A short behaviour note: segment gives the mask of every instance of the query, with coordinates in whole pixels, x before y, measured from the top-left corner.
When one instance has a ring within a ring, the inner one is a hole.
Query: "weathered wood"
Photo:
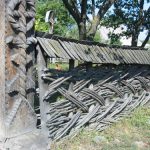
[[[1,0],[0,7],[1,12],[0,19],[0,68],[1,73],[0,74],[0,134],[0,138],[9,138],[29,132],[33,131],[36,127],[36,115],[33,108],[34,92],[30,89],[35,89],[34,80],[32,77],[32,69],[30,69],[34,62],[32,64],[31,62],[34,58],[34,54],[30,54],[27,50],[30,44],[33,46],[34,39],[30,36],[34,36],[30,31],[34,24],[34,16],[35,12],[34,0],[13,0],[7,1]],[[32,52],[34,51],[34,47],[32,47]],[[29,11],[30,8],[33,11]],[[29,96],[30,92],[32,95]]]
[[[48,113],[47,113],[50,118],[47,123],[47,127],[49,128],[49,137],[53,140],[58,140],[63,137],[67,134],[72,134],[79,131],[81,127],[89,125],[93,128],[101,131],[113,123],[116,122],[124,116],[128,115],[129,113],[141,104],[142,105],[146,104],[149,100],[150,95],[149,91],[150,87],[148,84],[150,80],[146,78],[145,69],[148,75],[149,66],[144,66],[139,69],[138,70],[138,66],[117,66],[113,65],[109,67],[109,65],[101,65],[103,66],[93,68],[93,67],[86,72],[86,70],[77,72],[77,69],[75,68],[69,73],[63,74],[62,77],[57,78],[51,83],[49,85],[50,90],[46,93],[49,95],[49,99],[56,93],[50,91],[55,91],[60,93],[63,97],[63,101],[54,102],[50,105]],[[79,113],[77,112],[81,112],[80,116],[77,120],[72,123],[73,115]],[[62,84],[56,85],[63,79],[70,83],[66,84]],[[73,77],[68,80],[67,79],[70,74]],[[78,81],[74,84],[70,81],[74,80]],[[76,74],[78,74],[77,78],[73,78]],[[87,88],[87,82],[90,85]],[[78,76],[84,76],[81,78]]]
[[[5,137],[5,114],[6,116],[5,111],[5,53],[6,49],[5,44],[5,0],[1,0],[0,5],[1,14],[0,17],[0,40],[1,38],[0,43],[0,142],[1,140],[1,139]]]
[[[47,38],[42,38],[38,37],[39,45],[40,43],[42,47],[49,57],[54,57],[54,54],[58,57],[66,59],[81,60],[86,61],[84,62],[102,63],[119,65],[120,64],[150,64],[149,57],[150,53],[149,51],[131,48],[133,50],[128,49],[124,49],[124,46],[120,47],[112,47],[107,45],[103,45],[96,43],[90,43],[87,41],[82,42],[70,39],[67,39],[55,36],[50,36],[51,39]]]
[[[41,122],[41,126],[42,132],[47,138],[48,136],[48,130],[46,126],[47,118],[46,114],[48,110],[48,106],[46,102],[43,101],[43,97],[44,97],[46,90],[47,92],[48,87],[41,78],[42,75],[44,70],[46,67],[46,62],[43,55],[41,50],[38,44],[37,48],[38,52],[37,59],[38,72],[38,76],[39,92],[40,108]]]

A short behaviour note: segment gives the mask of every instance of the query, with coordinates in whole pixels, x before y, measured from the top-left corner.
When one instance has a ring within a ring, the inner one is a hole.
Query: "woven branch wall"
[[[38,47],[37,45],[38,57],[37,62],[38,66],[39,88],[40,101],[41,119],[41,126],[44,131],[49,132],[48,136],[53,140],[58,140],[68,135],[74,134],[82,128],[87,126],[93,129],[102,130],[109,126],[112,123],[117,121],[131,112],[140,105],[146,104],[150,99],[150,81],[149,74],[150,76],[149,66],[150,62],[149,59],[150,53],[145,49],[141,49],[140,47],[112,46],[95,42],[74,40],[39,32],[37,34]],[[85,61],[86,67],[80,66],[70,71],[58,71],[50,69],[47,69],[47,58],[61,58],[69,61],[69,69],[73,68],[75,59],[84,63]],[[98,65],[92,68],[92,63]],[[46,113],[48,117],[45,117]]]
[[[140,105],[146,105],[150,100],[150,75],[149,66],[125,65],[116,66],[112,65],[100,65],[102,66],[93,67],[88,71],[83,67],[79,67],[67,72],[53,70],[51,69],[44,69],[41,77],[44,83],[48,85],[47,91],[46,91],[41,100],[45,102],[50,102],[47,110],[47,120],[46,125],[49,131],[49,138],[55,141],[61,139],[67,135],[71,135],[77,132],[83,127],[88,127],[93,129],[102,130],[106,128],[113,123],[118,121],[123,117],[131,113],[134,109]],[[56,100],[58,102],[51,102]]]

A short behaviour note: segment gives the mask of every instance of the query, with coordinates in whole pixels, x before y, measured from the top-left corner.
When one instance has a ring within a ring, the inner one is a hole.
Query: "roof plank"
[[[49,38],[43,37],[45,38],[37,37],[38,43],[42,47],[49,57],[58,57],[66,59],[82,60],[86,62],[100,63],[117,64],[115,65],[122,64],[141,64],[150,65],[150,51],[139,49],[141,48],[135,49],[128,47],[128,49],[124,47],[113,47],[104,44],[102,45],[95,42],[90,42],[73,40],[62,38],[60,38],[56,36],[50,36]]]

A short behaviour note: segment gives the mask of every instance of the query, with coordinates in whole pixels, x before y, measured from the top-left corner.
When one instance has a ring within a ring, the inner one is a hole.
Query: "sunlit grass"
[[[52,149],[55,150],[150,150],[150,109],[147,107],[141,107],[134,111],[131,117],[124,119],[108,128],[104,131],[103,132],[93,131],[82,130],[76,137],[72,138],[68,138],[57,143],[52,144]],[[95,140],[97,138],[100,140]]]
[[[50,63],[48,64],[48,68],[52,69],[56,69],[56,64],[60,66],[58,67],[62,68],[60,69],[66,71],[69,69],[69,64],[67,63],[63,63],[60,62],[56,63]]]

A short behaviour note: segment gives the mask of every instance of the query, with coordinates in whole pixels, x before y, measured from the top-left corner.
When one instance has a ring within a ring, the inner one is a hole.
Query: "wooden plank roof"
[[[82,60],[87,62],[100,63],[120,64],[145,64],[150,65],[150,51],[146,50],[147,49],[142,49],[139,47],[119,46],[112,46],[96,42],[84,41],[79,41],[77,40],[64,38],[44,33],[38,33],[37,36],[38,43],[47,54],[50,57],[55,58],[55,57],[67,59]]]

